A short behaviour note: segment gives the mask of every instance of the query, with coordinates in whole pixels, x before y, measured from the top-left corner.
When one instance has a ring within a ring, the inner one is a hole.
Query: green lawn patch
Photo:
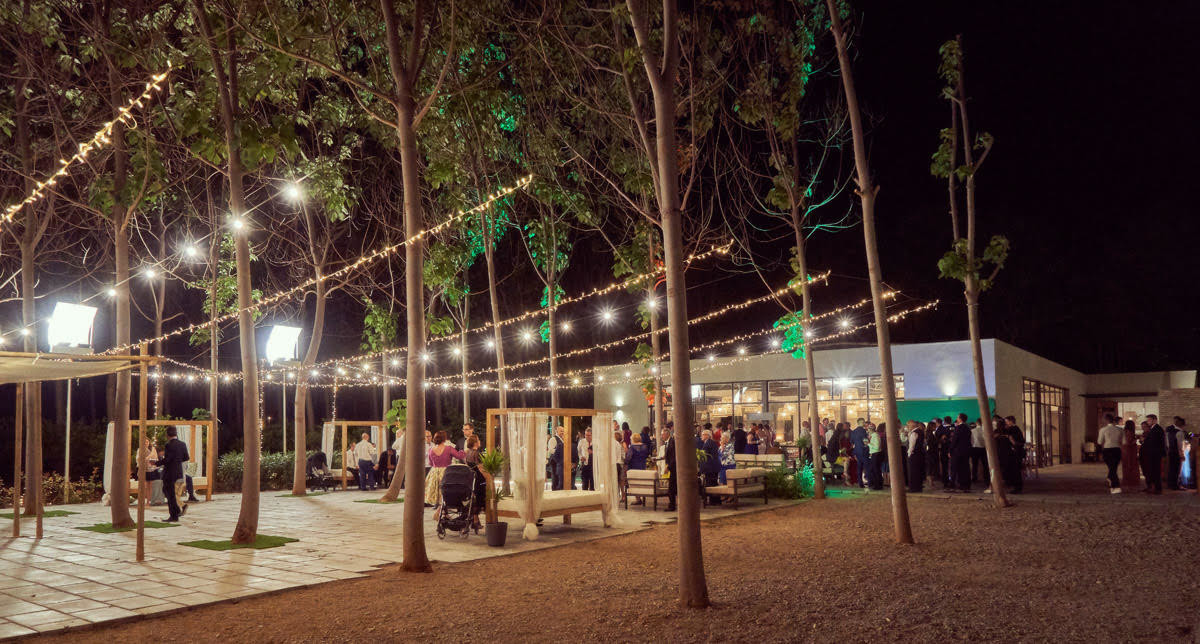
[[[46,510],[42,512],[44,518],[60,517],[70,515],[79,514],[78,512],[63,510]],[[13,518],[13,512],[7,512],[5,513],[0,513],[0,518],[11,519]],[[23,514],[22,519],[29,519],[36,518],[33,516],[24,516]]]
[[[302,498],[327,494],[327,492],[321,491],[316,492],[310,492],[304,495],[296,495],[292,493],[280,494],[275,496],[282,498]]]
[[[360,503],[383,504],[394,504],[403,503],[404,498],[399,498],[393,501],[385,501],[378,499],[364,499],[356,500],[353,502]]]
[[[258,534],[253,544],[234,544],[229,540],[203,540],[184,542],[179,542],[179,545],[187,546],[216,551],[224,551],[247,548],[260,549],[271,548],[281,546],[287,543],[299,541],[297,539],[279,536],[262,535]]]
[[[104,534],[108,534],[131,531],[137,528],[134,526],[117,529],[110,523],[100,523],[90,526],[77,526],[78,529],[90,531]],[[177,527],[179,524],[175,523],[152,521],[144,521],[144,527],[150,529]]]

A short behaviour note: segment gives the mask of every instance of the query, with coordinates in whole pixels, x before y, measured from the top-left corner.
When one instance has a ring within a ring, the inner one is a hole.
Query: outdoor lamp
[[[271,329],[264,351],[264,356],[268,362],[275,362],[281,360],[294,360],[301,328],[287,325],[274,325]]]
[[[82,351],[89,353],[92,340],[93,323],[97,308],[89,306],[65,302],[57,302],[47,328],[47,338],[51,351],[76,352]]]

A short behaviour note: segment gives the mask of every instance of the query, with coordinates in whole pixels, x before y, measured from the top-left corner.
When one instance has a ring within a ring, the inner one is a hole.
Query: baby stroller
[[[318,451],[308,457],[306,463],[306,486],[314,489],[318,487],[327,492],[332,480],[332,474],[327,466],[325,453]]]
[[[447,530],[460,533],[464,539],[468,537],[473,523],[475,502],[475,472],[466,465],[453,464],[446,467],[441,484],[441,493],[442,503],[436,529],[438,538],[444,540]]]

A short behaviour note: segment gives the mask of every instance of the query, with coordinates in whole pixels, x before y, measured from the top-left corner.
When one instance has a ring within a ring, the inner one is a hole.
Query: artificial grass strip
[[[403,498],[399,498],[393,501],[384,501],[380,499],[364,499],[356,500],[353,502],[360,503],[383,504],[394,504],[403,503],[404,499]]]
[[[302,498],[327,494],[329,492],[320,491],[318,492],[310,492],[304,495],[296,495],[292,493],[280,494],[275,496],[282,498]]]
[[[78,512],[63,510],[44,510],[42,517],[47,518],[60,517],[70,515],[79,514]],[[4,518],[10,520],[14,517],[12,512],[7,512],[5,513],[0,513],[0,518]],[[22,515],[22,519],[32,519],[36,517],[31,515],[29,516]]]
[[[100,523],[90,526],[77,526],[78,529],[90,531],[105,534],[109,534],[136,530],[136,526],[117,529],[110,523]],[[175,523],[152,521],[144,521],[144,528],[152,529],[178,527],[179,523]]]
[[[229,540],[202,540],[186,542],[179,542],[179,545],[187,546],[216,551],[226,551],[234,549],[242,549],[246,548],[263,549],[281,546],[287,543],[299,541],[297,539],[288,537],[264,535],[258,534],[253,544],[234,544]]]

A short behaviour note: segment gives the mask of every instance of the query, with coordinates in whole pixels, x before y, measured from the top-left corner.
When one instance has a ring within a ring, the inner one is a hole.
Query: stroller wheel
[[[437,527],[436,532],[439,539],[445,539],[446,532],[445,527],[439,524]]]

